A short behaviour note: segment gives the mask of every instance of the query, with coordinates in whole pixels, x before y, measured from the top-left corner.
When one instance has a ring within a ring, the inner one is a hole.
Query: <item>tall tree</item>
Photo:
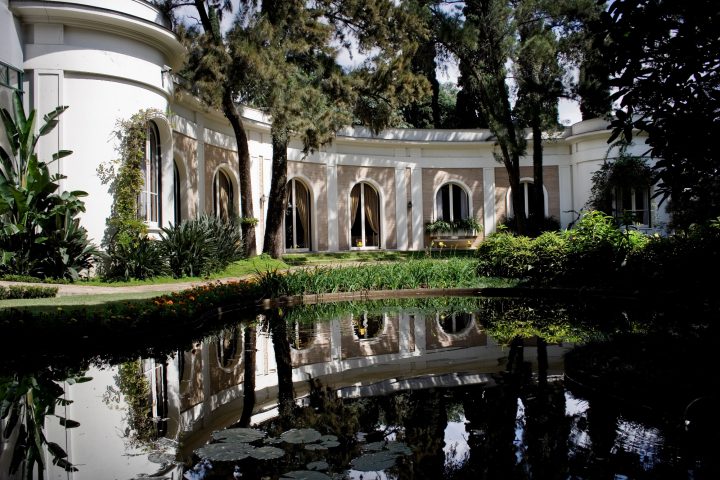
[[[444,17],[449,26],[445,30],[444,43],[450,51],[456,55],[465,67],[466,78],[471,79],[480,112],[487,119],[489,128],[493,134],[499,151],[496,158],[505,166],[512,192],[520,192],[520,157],[525,154],[526,144],[524,133],[511,103],[510,88],[507,82],[508,73],[507,64],[517,46],[517,26],[511,2],[504,0],[470,0],[465,3],[462,16],[458,15]],[[522,197],[516,193],[512,198],[513,207],[518,233],[524,234],[526,230],[526,217]]]
[[[229,0],[158,0],[155,2],[165,13],[182,6],[193,6],[198,13],[200,31],[193,29],[187,30],[181,26],[176,26],[189,47],[187,61],[183,72],[192,85],[192,93],[199,95],[206,104],[221,110],[232,127],[236,142],[238,159],[238,170],[243,236],[248,257],[256,254],[256,245],[255,222],[251,221],[255,216],[252,193],[251,166],[247,133],[243,124],[237,102],[241,95],[241,90],[245,84],[247,71],[233,67],[237,65],[232,60],[226,39],[220,29],[220,24],[223,14],[231,13],[233,1]],[[253,0],[238,2],[241,9],[252,10]]]
[[[357,1],[317,0],[310,2],[265,0],[254,23],[256,28],[235,28],[230,35],[236,58],[244,57],[255,78],[249,98],[272,117],[271,135],[273,148],[272,177],[263,250],[276,258],[283,253],[283,221],[287,205],[287,154],[289,142],[293,139],[302,141],[304,155],[331,140],[338,129],[352,123],[354,118],[364,121],[372,118],[372,128],[379,129],[393,121],[391,112],[422,90],[412,73],[402,77],[408,70],[407,53],[413,50],[398,48],[400,42],[395,33],[404,18],[410,17],[390,0]],[[347,75],[337,63],[335,41],[345,42],[351,34],[355,43],[365,50],[377,49],[359,70]]]
[[[697,0],[690,2],[647,0],[615,0],[610,2],[603,18],[606,34],[606,56],[612,77],[611,84],[616,90],[612,98],[620,102],[612,122],[613,132],[610,141],[632,142],[637,130],[647,135],[648,155],[657,159],[654,167],[658,182],[656,191],[662,200],[669,199],[668,208],[672,215],[672,226],[684,229],[694,223],[701,223],[720,216],[720,154],[717,139],[720,133],[720,4],[713,0]]]
[[[519,38],[517,54],[513,67],[514,74],[518,87],[518,96],[515,108],[524,126],[529,127],[532,135],[533,169],[533,184],[527,195],[531,196],[528,227],[528,234],[537,235],[543,230],[545,213],[543,186],[543,132],[558,129],[558,99],[566,92],[562,80],[564,72],[559,63],[559,42],[553,29],[554,25],[546,0],[526,0],[517,2],[515,9],[515,16],[518,22],[518,34]]]

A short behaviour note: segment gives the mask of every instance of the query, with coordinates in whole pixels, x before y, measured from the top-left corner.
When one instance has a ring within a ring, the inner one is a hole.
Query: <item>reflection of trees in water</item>
[[[292,376],[292,367],[287,325],[285,319],[276,311],[271,311],[266,316],[270,330],[274,349],[278,379],[278,405],[281,421],[287,421],[292,416],[294,404],[294,392]]]
[[[243,387],[243,408],[241,417],[239,422],[239,426],[244,427],[249,427],[256,401],[255,389],[256,383],[255,375],[256,373],[256,329],[254,323],[249,323],[243,326],[243,350],[244,354],[243,358],[244,364]]]

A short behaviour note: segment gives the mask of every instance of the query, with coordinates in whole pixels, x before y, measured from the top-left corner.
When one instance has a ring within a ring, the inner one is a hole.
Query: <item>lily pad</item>
[[[285,451],[281,449],[275,447],[269,446],[264,446],[262,447],[256,448],[250,452],[250,457],[260,460],[267,460],[276,459],[281,457],[285,455]]]
[[[321,438],[321,434],[317,430],[311,429],[292,429],[281,434],[280,439],[288,443],[294,444],[313,443],[317,441]]]
[[[352,469],[360,471],[381,471],[390,468],[395,465],[396,457],[393,453],[386,451],[381,451],[381,452],[366,454],[351,461]]]
[[[199,457],[216,461],[237,461],[242,460],[250,456],[252,451],[256,449],[256,448],[246,443],[212,443],[199,448],[195,452]]]
[[[312,443],[310,444],[305,444],[304,448],[307,450],[313,451],[322,450],[326,450],[329,448],[323,444],[319,443]]]
[[[332,480],[332,477],[320,472],[316,471],[305,470],[303,471],[294,471],[286,473],[280,478],[284,479],[310,480]]]
[[[322,442],[327,442],[338,441],[338,437],[334,435],[322,435],[319,440]]]
[[[264,441],[265,444],[272,445],[282,443],[282,441],[280,438],[276,437],[267,437]]]
[[[400,455],[412,455],[412,451],[405,443],[401,442],[396,442],[392,441],[387,443],[386,447],[389,452]]]
[[[323,441],[322,440],[321,445],[327,448],[332,448],[340,446],[340,442],[339,441],[327,440],[328,441]]]
[[[213,432],[212,436],[215,440],[219,440],[229,442],[251,443],[252,442],[264,438],[266,434],[259,430],[247,428],[232,428]]]
[[[371,451],[378,452],[384,449],[385,445],[385,442],[381,441],[377,442],[374,442],[363,445],[362,449],[365,451]]]
[[[316,461],[310,463],[306,465],[307,470],[319,471],[323,471],[328,469],[329,468],[329,464],[327,462],[323,461]]]

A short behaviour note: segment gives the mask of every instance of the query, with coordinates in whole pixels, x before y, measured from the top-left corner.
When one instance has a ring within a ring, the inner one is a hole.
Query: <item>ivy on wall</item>
[[[145,160],[147,135],[147,127],[151,119],[164,115],[160,110],[150,108],[141,110],[129,118],[118,121],[114,133],[118,141],[117,150],[120,158],[101,164],[98,168],[97,172],[101,179],[103,184],[109,184],[109,190],[113,197],[113,203],[103,242],[104,246],[120,245],[124,247],[128,247],[137,243],[147,234],[147,228],[142,219],[138,218],[138,198],[143,186],[142,166]]]
[[[588,207],[612,215],[613,211],[612,206],[614,191],[619,188],[649,188],[653,182],[653,172],[644,158],[631,155],[623,152],[613,161],[604,163],[600,169],[593,174],[591,194],[588,203]]]

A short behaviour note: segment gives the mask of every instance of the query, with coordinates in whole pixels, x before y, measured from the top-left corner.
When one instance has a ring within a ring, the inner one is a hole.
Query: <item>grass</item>
[[[358,251],[287,254],[283,256],[283,261],[287,264],[293,266],[309,266],[342,263],[358,263],[384,261],[388,262],[410,260],[416,260],[430,257],[435,258],[464,257],[473,256],[475,251],[467,250],[453,250],[449,249],[444,251],[437,250],[430,253],[414,251]]]
[[[274,259],[266,255],[261,255],[253,258],[238,261],[231,264],[224,270],[208,277],[190,277],[174,278],[170,276],[156,277],[151,279],[108,282],[98,279],[85,280],[76,282],[77,285],[100,286],[111,287],[134,286],[194,282],[227,278],[242,277],[248,275],[252,275],[258,272],[287,269],[289,265],[283,261]],[[173,290],[170,287],[168,291]]]
[[[166,292],[158,291],[103,294],[71,295],[63,296],[52,298],[24,299],[4,300],[0,301],[0,308],[19,308],[28,309],[36,313],[56,311],[59,306],[65,309],[79,308],[83,308],[94,305],[106,305],[113,302],[124,301],[143,300],[159,296],[164,293],[168,293],[174,290],[169,288]]]

